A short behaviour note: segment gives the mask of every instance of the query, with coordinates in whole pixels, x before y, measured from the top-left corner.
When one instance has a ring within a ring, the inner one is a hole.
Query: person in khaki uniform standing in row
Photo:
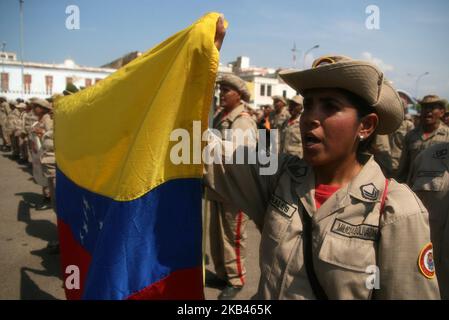
[[[30,136],[32,128],[32,125],[38,121],[38,117],[34,114],[33,109],[32,101],[28,101],[26,105],[27,105],[27,107],[25,111],[24,120],[24,128],[21,137],[23,140],[26,150],[22,151],[25,153],[26,151],[28,163],[31,163],[31,141]]]
[[[10,143],[6,133],[6,123],[7,117],[10,111],[9,105],[5,96],[0,96],[0,137],[2,140],[2,144],[1,149],[5,151],[7,151],[9,148]]]
[[[434,244],[434,261],[442,299],[449,300],[449,197],[449,142],[434,145],[420,153],[416,158],[412,165],[408,182],[413,191],[416,192],[429,212],[429,219],[432,244]]]
[[[245,284],[245,278],[246,270],[245,266],[246,246],[246,225],[248,218],[246,214],[233,202],[221,201],[220,197],[214,198],[210,191],[208,194],[211,200],[219,200],[209,202],[211,214],[210,229],[210,239],[212,259],[214,263],[217,276],[224,288],[217,298],[223,300],[233,299]],[[257,127],[255,122],[245,108],[245,104],[242,101],[248,102],[250,95],[245,82],[237,76],[231,75],[225,75],[217,82],[220,86],[220,104],[223,110],[214,117],[213,127],[220,132],[222,139],[232,141],[233,137],[229,130],[240,130],[245,131],[250,134],[255,141],[257,134]]]
[[[281,141],[280,152],[285,153],[296,156],[302,158],[303,154],[303,150],[300,131],[300,127],[299,123],[301,114],[303,109],[303,98],[298,95],[288,100],[289,110],[288,110],[291,115],[290,119],[286,120],[282,126],[281,131]]]
[[[12,99],[9,103],[11,110],[11,111],[8,115],[6,124],[7,134],[9,138],[10,144],[11,142],[12,157],[16,159],[20,158],[19,157],[19,149],[18,140],[16,139],[15,132],[16,128],[19,126],[20,120],[21,109],[17,108],[17,102],[13,100]]]
[[[301,132],[304,149],[304,159],[280,154],[276,175],[260,175],[260,165],[215,164],[206,166],[206,183],[225,199],[236,204],[258,223],[263,225],[260,253],[261,276],[257,297],[266,299],[439,299],[439,289],[433,266],[427,211],[415,194],[406,186],[385,178],[380,168],[371,156],[365,154],[374,133],[390,134],[399,127],[404,117],[404,113],[399,96],[385,79],[383,73],[373,64],[340,56],[326,56],[315,61],[311,69],[298,72],[285,72],[280,74],[283,80],[304,97],[304,111],[301,117]],[[228,142],[220,142],[223,148],[229,147]]]
[[[375,135],[370,152],[374,157],[375,161],[378,163],[386,177],[391,177],[392,170],[392,166],[391,147],[389,137],[388,135]]]
[[[391,157],[391,173],[390,177],[396,177],[398,173],[400,159],[404,148],[405,139],[406,135],[414,129],[414,125],[412,121],[405,118],[398,129],[392,134],[387,137],[389,137]],[[401,98],[405,112],[406,112],[407,108],[407,101],[402,96]]]
[[[26,151],[26,145],[23,138],[22,137],[24,133],[24,121],[26,114],[26,109],[27,107],[25,103],[18,103],[16,108],[18,109],[20,113],[19,118],[16,122],[15,124],[14,133],[14,138],[16,142],[18,147],[19,157],[19,163],[23,164],[27,163],[28,155]]]
[[[279,153],[281,150],[281,130],[284,123],[286,121],[291,117],[290,113],[288,111],[286,98],[277,95],[272,97],[274,110],[270,115],[270,128],[270,132],[274,132],[272,130],[277,130],[276,148],[276,152]],[[272,134],[274,133],[269,133]]]
[[[421,109],[421,116],[420,125],[408,133],[405,138],[404,146],[399,165],[397,176],[398,181],[405,182],[409,174],[409,170],[412,163],[418,154],[423,150],[435,144],[445,142],[449,142],[449,128],[441,120],[442,116],[444,115],[446,103],[444,100],[435,95],[427,95],[420,101]]]
[[[34,125],[32,129],[33,133],[37,135],[42,143],[42,139],[45,134],[53,130],[53,122],[52,118],[50,114],[53,111],[51,103],[46,100],[37,98],[30,99],[33,106],[35,114],[38,120],[37,124]],[[44,201],[39,208],[40,210],[47,209],[51,207],[51,196],[49,186],[48,188],[48,181],[43,188]]]
[[[396,177],[397,175],[399,164],[404,144],[405,137],[407,133],[414,129],[414,125],[412,121],[404,118],[399,128],[393,133],[389,135],[376,135],[371,152],[373,154],[376,161],[380,166],[385,175],[389,178]],[[407,101],[400,95],[403,104],[405,114],[406,113],[407,107]]]

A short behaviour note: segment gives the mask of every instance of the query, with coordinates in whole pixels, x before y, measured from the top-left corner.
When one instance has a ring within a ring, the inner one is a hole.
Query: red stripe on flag
[[[76,241],[69,226],[60,219],[58,219],[58,228],[59,238],[61,257],[62,271],[64,282],[64,288],[66,296],[68,300],[81,300],[84,290],[84,285],[86,280],[91,258],[90,254]],[[73,267],[72,268],[70,274],[65,272],[71,269],[67,266],[76,266],[79,271],[79,276],[77,280]],[[79,285],[79,289],[72,289],[66,287],[73,284],[78,281]],[[66,278],[70,277],[70,279]]]
[[[175,271],[166,277],[155,283],[128,297],[129,300],[203,300],[204,298],[202,272],[202,267],[201,266],[193,268]]]

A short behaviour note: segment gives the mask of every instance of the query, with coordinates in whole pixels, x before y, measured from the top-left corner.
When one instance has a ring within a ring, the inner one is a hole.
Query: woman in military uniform
[[[449,199],[449,142],[434,145],[420,153],[415,160],[412,165],[408,180],[408,184],[419,197],[429,212],[429,222],[432,242],[435,248],[434,257],[436,273],[438,280],[442,299],[449,300]]]
[[[303,150],[303,159],[287,155],[279,155],[277,172],[273,175],[261,175],[261,165],[212,164],[206,167],[206,184],[226,200],[239,206],[259,225],[263,225],[260,252],[261,275],[258,292],[260,299],[439,299],[439,291],[433,264],[427,211],[415,194],[406,186],[385,178],[379,166],[370,155],[366,153],[375,134],[390,134],[398,128],[405,116],[400,98],[377,67],[369,63],[340,56],[326,56],[315,61],[312,68],[304,71],[280,73],[283,80],[304,97],[304,110],[300,122]],[[232,147],[225,142],[212,139],[224,148]]]

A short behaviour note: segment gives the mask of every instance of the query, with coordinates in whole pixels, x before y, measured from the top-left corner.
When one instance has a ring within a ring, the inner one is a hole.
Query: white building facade
[[[16,54],[9,52],[3,53],[0,57],[0,95],[6,96],[9,99],[21,98],[26,100],[32,97],[46,98],[57,93],[61,93],[65,90],[67,83],[72,83],[79,88],[88,87],[107,77],[118,69],[107,67],[90,67],[78,66],[71,60],[67,60],[62,64],[54,64],[31,62],[23,62],[23,79],[22,76],[22,63],[16,59]],[[282,81],[277,74],[277,70],[272,68],[250,67],[250,57],[238,57],[236,61],[225,66],[219,65],[219,73],[233,73],[239,76],[247,82],[248,88],[251,94],[250,106],[257,109],[264,105],[273,103],[272,97],[276,95],[291,98],[297,93]],[[216,92],[216,99],[218,99],[218,92]]]
[[[32,97],[46,98],[57,93],[61,93],[65,90],[67,83],[72,83],[79,88],[88,87],[107,77],[117,69],[106,68],[84,67],[76,65],[72,60],[67,60],[62,64],[51,64],[31,62],[23,62],[23,79],[22,76],[22,63],[14,59],[6,59],[3,57],[0,61],[0,95],[5,96],[10,99],[22,98],[26,100]]]

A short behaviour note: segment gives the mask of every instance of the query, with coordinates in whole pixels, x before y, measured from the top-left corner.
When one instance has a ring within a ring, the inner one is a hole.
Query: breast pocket
[[[376,242],[374,241],[355,238],[349,238],[328,232],[325,237],[319,252],[318,259],[326,263],[354,271],[361,272],[366,272],[367,267],[376,264],[375,254]]]
[[[287,229],[291,222],[291,218],[288,217],[280,213],[275,209],[272,209],[265,218],[263,232],[265,236],[269,238],[275,242],[278,243],[285,234]]]

